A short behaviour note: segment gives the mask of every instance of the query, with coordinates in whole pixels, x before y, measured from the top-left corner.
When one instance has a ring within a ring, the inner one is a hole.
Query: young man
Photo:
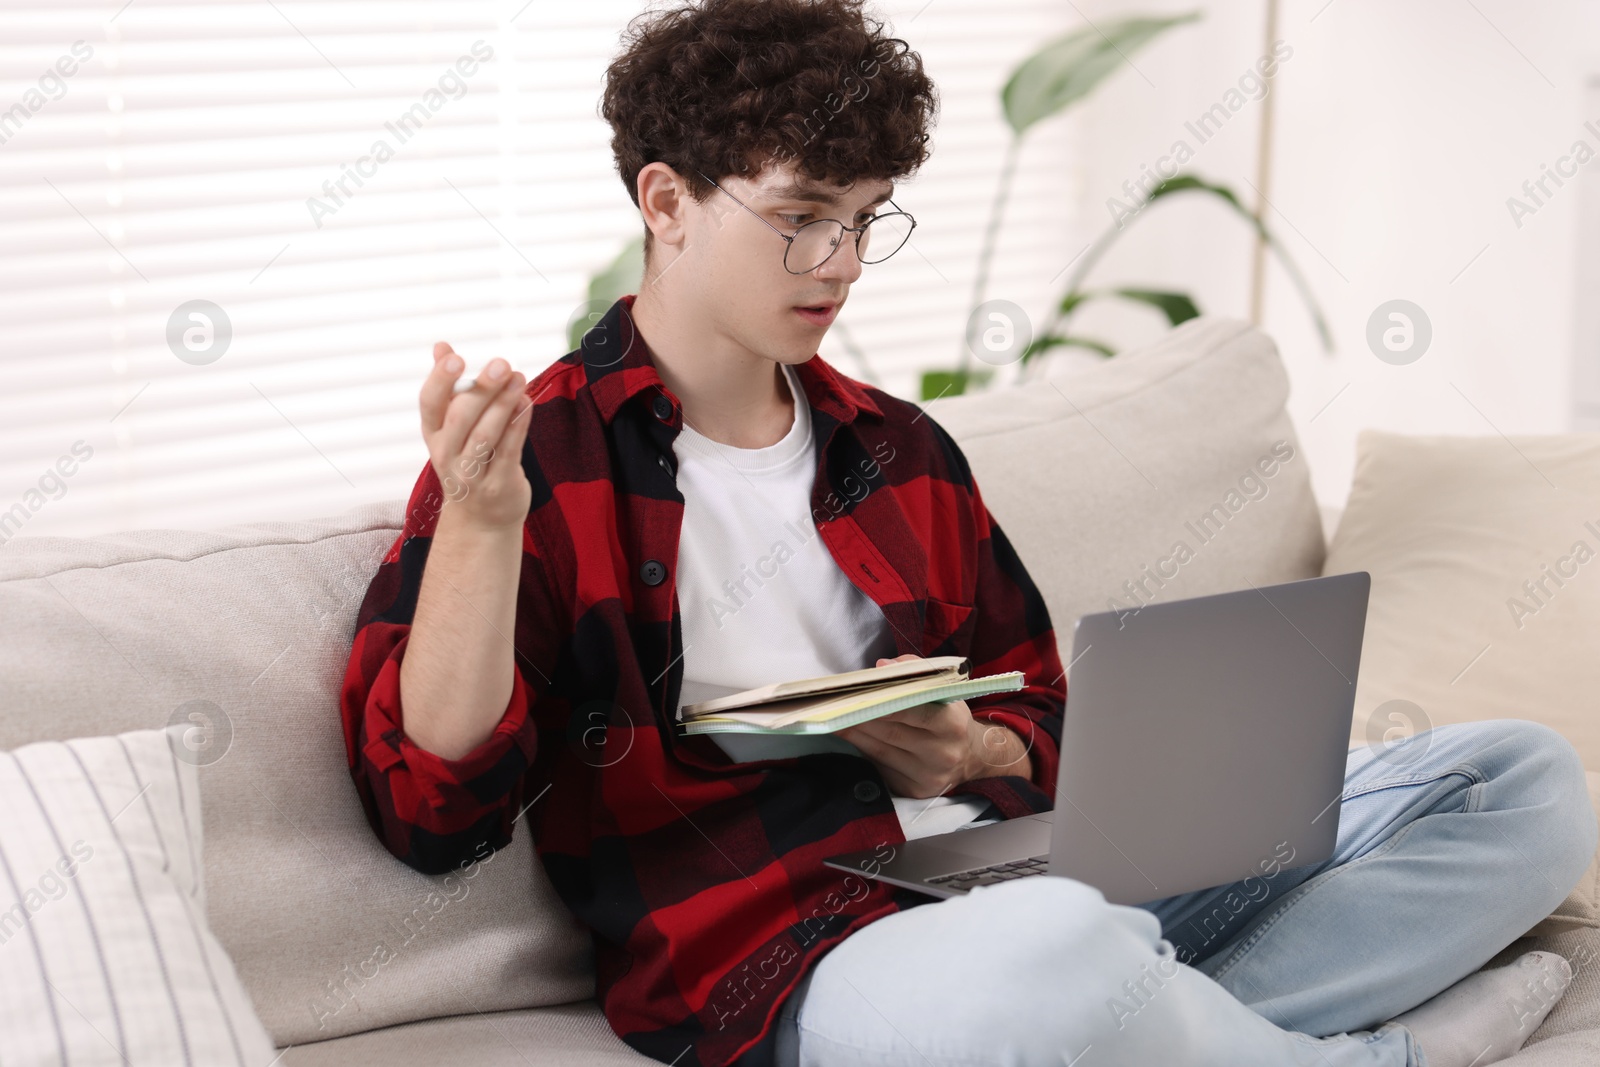
[[[1519,1043],[1505,1025],[1463,1027],[1455,1010],[1360,1034],[1309,1038],[1378,1023],[1453,984],[1550,911],[1578,879],[1596,845],[1576,753],[1551,730],[1508,721],[1476,733],[1439,731],[1438,756],[1399,779],[1354,753],[1336,860],[1255,880],[1265,894],[1225,886],[1131,909],[1069,878],[1021,878],[943,902],[823,866],[826,857],[1051,808],[1066,688],[1051,621],[1036,586],[986,506],[961,449],[926,410],[836,372],[815,350],[863,267],[896,251],[910,227],[889,196],[924,161],[936,97],[916,55],[861,15],[859,0],[709,0],[643,17],[609,73],[604,105],[620,173],[648,228],[645,282],[531,383],[496,359],[469,391],[452,393],[465,362],[441,342],[419,402],[428,455],[400,535],[361,606],[342,702],[350,767],[371,824],[394,855],[423,872],[443,872],[508,842],[523,812],[553,887],[596,939],[597,996],[615,1032],[641,1053],[675,1065],[963,1062],[1148,1064],[1404,1064],[1452,1067],[1461,1035],[1487,1038],[1496,1057]],[[967,655],[975,675],[1022,670],[1021,691],[905,710],[813,746],[733,757],[711,738],[678,733],[676,709],[707,695],[905,658]],[[1421,893],[1430,861],[1452,875],[1508,860],[1513,839],[1528,865],[1514,875]],[[1470,1015],[1506,996],[1507,974],[1463,982]],[[1464,836],[1449,819],[1463,807],[1498,817]],[[1529,957],[1545,989],[1565,988],[1554,958]],[[1463,917],[1483,928],[1475,937],[1450,937]],[[1523,1039],[1549,1006],[1522,1012]],[[1193,949],[1197,917],[1214,943]]]

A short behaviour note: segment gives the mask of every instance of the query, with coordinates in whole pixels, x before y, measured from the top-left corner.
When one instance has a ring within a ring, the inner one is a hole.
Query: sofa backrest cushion
[[[927,403],[927,410],[959,443],[990,512],[1004,530],[1047,603],[1064,666],[1070,660],[1074,622],[1083,614],[1319,576],[1326,546],[1307,462],[1286,409],[1289,381],[1273,340],[1243,321],[1202,316],[1168,332],[1152,345],[1127,351],[1069,376],[1028,379],[1009,387]]]
[[[1326,561],[1329,570],[1369,570],[1372,584],[1351,739],[1380,746],[1436,725],[1510,717],[1535,720],[1560,731],[1577,749],[1587,768],[1600,771],[1600,522],[1600,433],[1541,435],[1416,436],[1367,429],[1359,433],[1353,485]]]
[[[334,520],[239,527],[212,533],[145,531],[95,539],[17,538],[0,551],[0,643],[7,665],[0,679],[0,747],[184,723],[200,773],[209,918],[269,1032],[281,1047],[427,1017],[562,1003],[593,995],[589,939],[554,894],[524,832],[475,868],[437,877],[422,876],[394,859],[368,827],[347,771],[336,696],[347,658],[356,609],[379,560],[397,534],[403,503],[361,508]]]

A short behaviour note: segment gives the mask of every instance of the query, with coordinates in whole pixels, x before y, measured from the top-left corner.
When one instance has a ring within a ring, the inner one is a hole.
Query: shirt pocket
[[[924,657],[939,654],[964,655],[970,644],[970,629],[974,606],[954,603],[929,596],[926,598],[924,636]],[[941,646],[949,646],[941,651]]]

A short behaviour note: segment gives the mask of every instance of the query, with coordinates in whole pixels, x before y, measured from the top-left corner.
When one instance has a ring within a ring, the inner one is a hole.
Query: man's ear
[[[680,249],[686,244],[687,226],[686,214],[693,202],[683,178],[667,164],[657,161],[646,165],[638,174],[637,183],[640,211],[656,242],[671,247]]]

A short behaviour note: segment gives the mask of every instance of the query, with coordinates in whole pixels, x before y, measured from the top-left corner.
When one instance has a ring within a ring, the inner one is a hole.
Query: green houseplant
[[[968,317],[984,302],[990,267],[1022,142],[1032,127],[1081,100],[1140,49],[1171,28],[1200,19],[1200,11],[1165,17],[1130,16],[1099,27],[1090,26],[1052,39],[1016,67],[1001,92],[1002,109],[1011,131],[980,252]],[[1296,265],[1259,216],[1248,210],[1228,187],[1181,172],[1155,185],[1125,218],[1118,218],[1081,256],[1046,324],[1020,354],[1023,365],[1054,347],[1080,347],[1110,358],[1117,351],[1108,342],[1069,331],[1070,318],[1089,300],[1112,297],[1155,307],[1173,326],[1201,314],[1194,300],[1186,293],[1131,286],[1085,288],[1086,275],[1122,233],[1155,201],[1180,193],[1196,192],[1216,197],[1245,220],[1281,262],[1308,305],[1325,348],[1332,348],[1326,323]],[[992,378],[992,369],[971,367],[971,351],[964,340],[955,370],[929,370],[921,378],[921,400],[961,393]]]

